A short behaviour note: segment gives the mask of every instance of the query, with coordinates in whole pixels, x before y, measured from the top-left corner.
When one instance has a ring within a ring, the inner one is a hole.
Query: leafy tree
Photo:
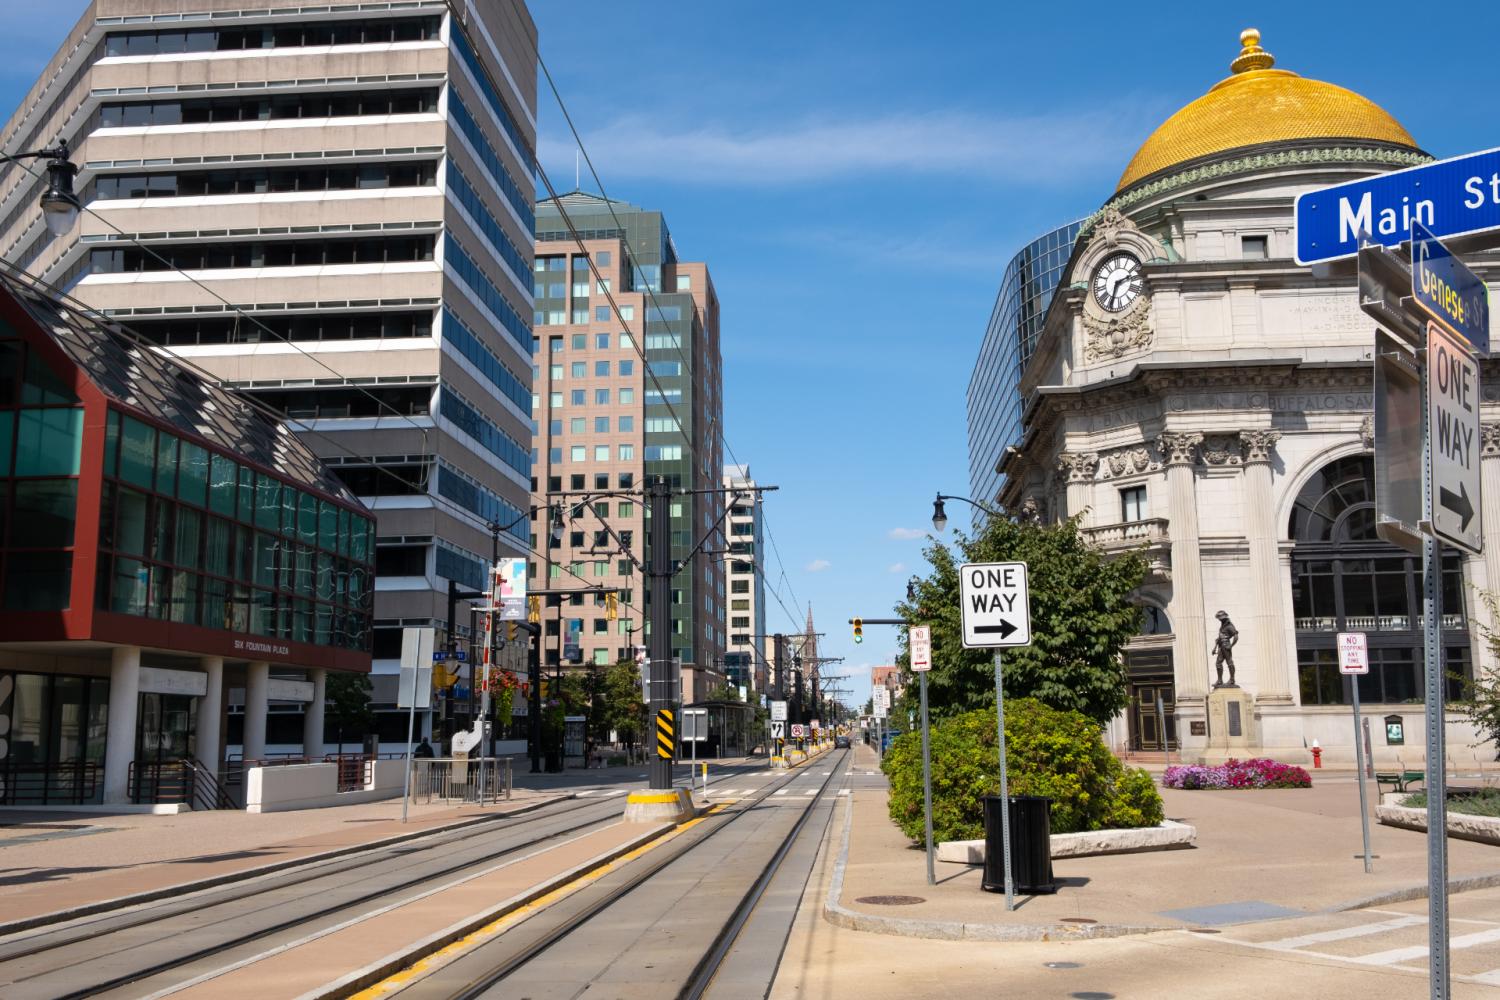
[[[646,706],[643,700],[639,668],[632,659],[627,659],[615,664],[604,674],[600,701],[603,727],[606,731],[613,730],[628,747],[634,747],[638,742],[643,729]]]
[[[1124,644],[1139,631],[1141,611],[1130,599],[1145,577],[1146,561],[1137,552],[1109,559],[1081,536],[1076,518],[1055,525],[1041,526],[1004,517],[991,517],[976,537],[958,533],[955,550],[935,541],[924,553],[934,569],[927,578],[915,580],[914,600],[896,605],[897,614],[932,626],[932,668],[929,674],[929,709],[935,720],[994,704],[993,652],[962,647],[959,567],[968,562],[1024,561],[1028,564],[1032,644],[1004,650],[1004,680],[1007,697],[1032,697],[1051,707],[1077,711],[1102,724],[1118,714],[1129,703],[1121,654]],[[915,679],[909,675],[899,717],[917,702]],[[909,671],[909,655],[902,652],[899,664]]]
[[[738,686],[726,681],[710,694],[707,700],[737,703],[743,703]]]
[[[1484,736],[1482,742],[1496,744],[1498,760],[1500,757],[1500,674],[1480,672],[1477,667],[1474,678],[1458,677],[1464,686],[1462,707],[1470,720]],[[1478,591],[1478,597],[1487,610],[1490,621],[1500,622],[1500,595],[1490,591]],[[1480,621],[1479,628],[1492,653],[1500,655],[1500,633]]]
[[[368,674],[339,671],[330,671],[325,681],[325,720],[334,723],[338,751],[341,755],[346,729],[358,741],[374,727],[374,714],[371,707],[372,685]]]

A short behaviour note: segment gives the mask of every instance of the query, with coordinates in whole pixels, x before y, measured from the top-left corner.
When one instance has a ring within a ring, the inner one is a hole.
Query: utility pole
[[[672,687],[671,614],[671,584],[673,573],[671,554],[670,487],[662,476],[650,478],[645,487],[645,500],[650,519],[648,564],[645,576],[651,628],[648,643],[650,690],[650,716],[657,728],[657,752],[648,765],[648,787],[652,790],[669,791],[673,784],[673,765],[678,746],[676,721],[679,712]]]

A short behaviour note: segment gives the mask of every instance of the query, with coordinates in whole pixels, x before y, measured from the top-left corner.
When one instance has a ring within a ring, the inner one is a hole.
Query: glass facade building
[[[985,504],[997,499],[1003,478],[996,468],[1007,447],[1018,443],[1021,433],[1022,400],[1018,392],[1021,375],[1035,348],[1051,298],[1065,271],[1082,223],[1072,222],[1035,239],[1019,251],[1007,265],[967,391],[967,413],[970,471],[970,496]]]

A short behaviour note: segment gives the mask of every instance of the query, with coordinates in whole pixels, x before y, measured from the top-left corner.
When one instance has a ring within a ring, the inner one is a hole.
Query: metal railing
[[[512,771],[510,758],[416,758],[412,761],[411,802],[428,803],[432,800],[483,803],[512,798]]]
[[[14,805],[83,804],[97,800],[99,785],[99,763],[92,761],[81,760],[52,764],[25,764],[0,760],[0,804]]]
[[[186,804],[195,809],[238,809],[236,801],[218,777],[199,761],[188,758],[161,761],[131,761],[127,777],[127,795],[131,803]]]

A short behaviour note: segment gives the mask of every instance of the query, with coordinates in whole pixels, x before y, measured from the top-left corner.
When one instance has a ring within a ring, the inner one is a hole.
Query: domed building
[[[999,462],[999,501],[1009,510],[1047,519],[1079,515],[1086,533],[1110,551],[1144,550],[1149,561],[1143,632],[1127,650],[1132,705],[1110,734],[1116,745],[1146,751],[1180,747],[1187,759],[1264,754],[1307,764],[1315,739],[1333,760],[1353,759],[1348,684],[1336,669],[1335,633],[1361,630],[1369,635],[1371,671],[1359,687],[1377,762],[1417,764],[1423,755],[1420,558],[1375,536],[1372,449],[1372,323],[1358,307],[1353,261],[1311,269],[1294,263],[1294,199],[1299,193],[1432,159],[1392,115],[1360,94],[1280,68],[1249,29],[1227,77],[1166,120],[1135,152],[1106,205],[1085,220],[1020,382],[1022,429]],[[1492,537],[1482,558],[1449,553],[1444,566],[1443,643],[1450,671],[1469,675],[1486,651],[1472,620],[1483,611],[1475,590],[1500,585],[1500,537]],[[1500,532],[1500,422],[1483,424],[1487,533]],[[1450,738],[1455,762],[1467,761],[1473,729],[1453,713]],[[1233,644],[1225,663],[1214,666],[1220,637]]]

